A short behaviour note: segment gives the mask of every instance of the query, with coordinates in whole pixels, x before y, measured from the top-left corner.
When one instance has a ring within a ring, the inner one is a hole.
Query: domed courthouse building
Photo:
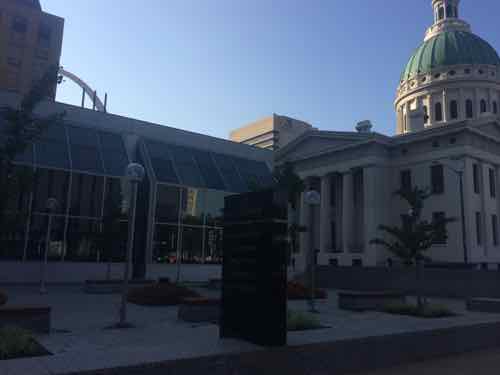
[[[468,263],[495,268],[500,262],[499,216],[500,212],[500,128],[499,117],[500,93],[500,59],[496,51],[484,40],[473,33],[470,25],[460,18],[459,0],[433,0],[434,23],[427,31],[423,42],[410,58],[401,76],[394,103],[397,120],[397,135],[392,137],[374,133],[370,121],[360,122],[354,132],[309,131],[279,150],[276,156],[276,163],[292,162],[299,175],[307,181],[307,186],[321,192],[321,205],[316,208],[307,207],[302,200],[298,212],[302,224],[307,226],[313,214],[317,225],[311,241],[308,232],[300,235],[301,252],[296,259],[297,265],[305,262],[305,249],[314,248],[319,249],[319,263],[345,266],[354,265],[372,266],[385,264],[393,256],[380,247],[370,244],[370,240],[383,234],[378,231],[379,224],[399,225],[401,214],[407,212],[408,206],[392,193],[402,187],[429,188],[433,194],[426,204],[423,216],[429,220],[443,215],[456,218],[456,222],[448,225],[448,239],[435,244],[429,254],[434,262],[455,263]],[[461,219],[462,197],[465,221]]]

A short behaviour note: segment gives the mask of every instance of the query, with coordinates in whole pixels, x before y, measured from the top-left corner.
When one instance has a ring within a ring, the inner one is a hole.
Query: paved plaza
[[[252,352],[264,349],[251,344],[236,340],[219,340],[218,335],[218,326],[210,324],[188,324],[177,320],[177,307],[142,307],[129,304],[129,318],[136,328],[125,330],[105,329],[117,321],[120,295],[87,295],[78,286],[50,286],[48,295],[40,296],[36,287],[6,287],[10,299],[8,304],[33,305],[46,304],[52,306],[52,334],[39,336],[39,340],[54,356],[6,361],[0,362],[0,375],[49,374],[59,374],[76,371],[139,365],[149,363],[222,354]],[[337,308],[336,293],[329,290],[329,300],[318,303],[320,321],[327,329],[288,333],[288,346],[297,346],[348,339],[377,336],[500,321],[500,315],[465,312],[465,302],[453,300],[435,301],[447,305],[460,315],[456,317],[430,320],[391,315],[376,312],[358,313],[342,311]],[[307,311],[306,301],[289,302],[289,309]],[[216,296],[217,292],[200,289],[201,293],[210,296]]]

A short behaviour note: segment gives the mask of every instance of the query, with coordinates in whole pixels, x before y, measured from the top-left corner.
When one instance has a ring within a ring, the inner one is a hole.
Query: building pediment
[[[491,122],[484,124],[477,125],[475,128],[480,131],[490,136],[500,139],[500,126],[499,122],[496,120]]]
[[[374,133],[333,132],[316,131],[312,131],[306,133],[279,151],[276,156],[277,162],[286,161],[291,161],[309,157],[360,143],[366,142],[374,137]]]

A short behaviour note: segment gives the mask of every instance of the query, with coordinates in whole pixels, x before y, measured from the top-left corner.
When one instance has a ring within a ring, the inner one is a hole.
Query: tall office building
[[[29,90],[33,83],[40,79],[50,66],[59,64],[62,46],[64,23],[65,19],[43,12],[39,0],[0,0],[0,90],[14,91],[23,94]],[[55,98],[55,88],[52,96]]]
[[[243,143],[257,147],[272,150],[277,150],[283,147],[304,133],[314,129],[311,125],[305,122],[281,115],[273,114],[273,115],[247,125],[241,128],[235,130],[230,133],[230,140],[240,143]]]

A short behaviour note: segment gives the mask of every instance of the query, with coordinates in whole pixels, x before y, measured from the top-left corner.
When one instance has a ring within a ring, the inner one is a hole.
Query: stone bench
[[[398,304],[405,303],[406,299],[405,295],[399,292],[383,291],[366,292],[354,291],[342,291],[338,293],[338,305],[340,309],[354,311],[369,311],[380,310],[384,308],[384,306],[392,304]]]
[[[475,312],[494,313],[500,313],[500,299],[480,298],[474,298],[467,301],[467,310]]]
[[[216,323],[219,321],[220,313],[220,299],[211,299],[202,297],[200,298],[184,298],[178,308],[178,319],[184,321],[192,323]]]
[[[45,306],[17,306],[2,307],[0,309],[0,327],[9,326],[13,326],[25,329],[37,333],[50,333],[51,327],[51,307]]]
[[[86,280],[84,286],[84,292],[90,294],[117,294],[122,292],[123,284],[123,280]],[[156,283],[152,280],[129,280],[129,287],[139,287],[146,286]]]

